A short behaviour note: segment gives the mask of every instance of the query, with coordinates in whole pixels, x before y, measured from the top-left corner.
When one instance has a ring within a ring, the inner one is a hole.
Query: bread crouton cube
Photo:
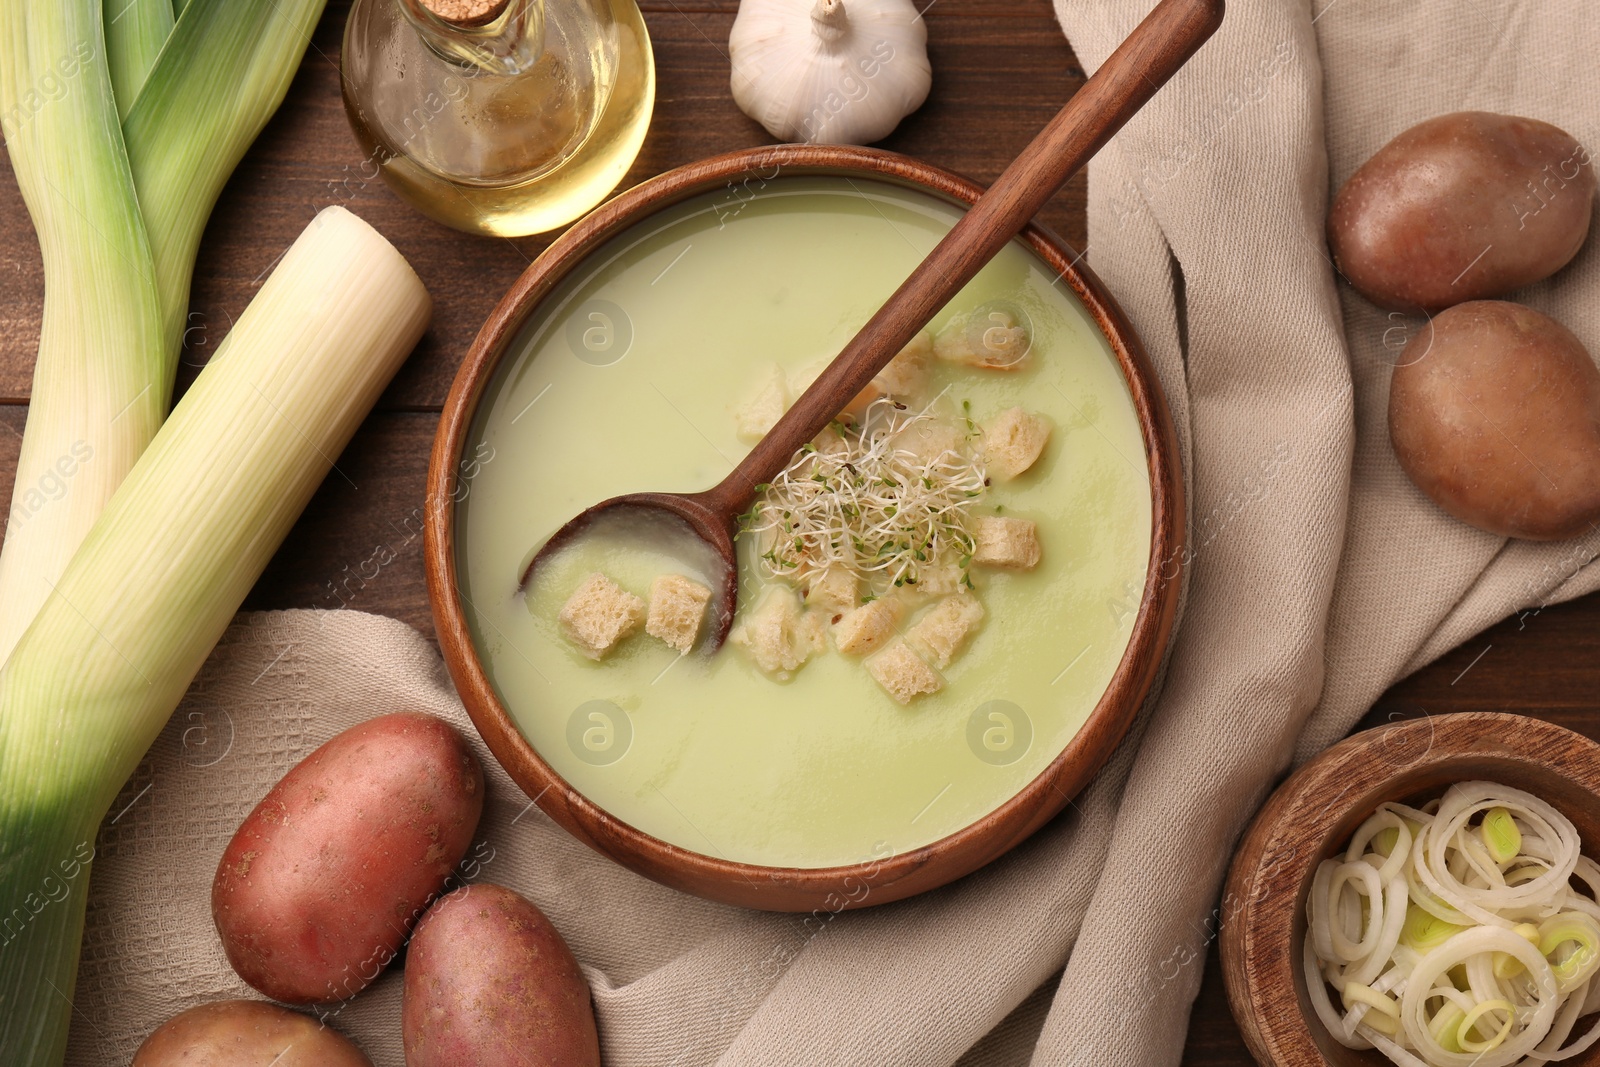
[[[893,390],[886,387],[880,379],[890,371],[886,368],[854,397],[838,415],[843,422],[859,422],[870,404]],[[790,405],[801,396],[832,361],[830,357],[807,365],[788,377],[788,398]],[[909,368],[902,366],[901,371],[909,372]],[[895,361],[891,360],[891,368]]]
[[[1019,323],[1014,313],[1001,308],[987,307],[954,317],[934,338],[934,353],[941,359],[987,369],[1011,370],[1022,366],[1031,348],[1031,339],[1028,329]]]
[[[835,623],[832,631],[835,645],[839,652],[849,655],[865,655],[880,647],[893,635],[898,616],[897,603],[891,599],[879,599],[859,606],[846,613]]]
[[[862,414],[867,414],[867,406],[886,392],[874,377],[837,415],[844,422],[860,422]],[[830,357],[803,366],[786,380],[789,391],[789,403],[793,403],[803,394],[835,358]],[[818,442],[818,450],[822,450],[822,445]]]
[[[885,395],[885,391],[875,380],[867,384],[845,407],[839,416],[845,421],[859,424],[871,404]]]
[[[911,627],[906,636],[908,643],[940,669],[948,667],[968,638],[984,617],[984,608],[976,598],[969,595],[955,595],[941,600],[930,609]]]
[[[1039,458],[1049,438],[1051,427],[1045,418],[1025,411],[1019,407],[1013,407],[1000,413],[985,427],[982,445],[989,472],[1003,480],[1013,479],[1030,469]]]
[[[897,397],[908,397],[922,392],[928,381],[930,360],[933,352],[932,334],[925,330],[919,332],[872,380],[885,394]]]
[[[589,575],[571,595],[559,613],[559,621],[567,637],[590,659],[599,660],[638,628],[645,615],[645,602],[622,589],[602,573],[596,572]]]
[[[842,567],[832,567],[811,579],[804,597],[807,606],[832,615],[837,615],[857,607],[859,603],[859,583],[854,574]]]
[[[881,687],[900,704],[907,705],[918,696],[939,691],[943,685],[943,679],[901,639],[896,639],[865,662],[868,671]]]
[[[820,613],[805,611],[797,594],[787,587],[771,586],[751,613],[734,628],[729,639],[734,645],[743,649],[761,670],[779,680],[786,680],[813,655],[825,648],[824,618]]]
[[[1032,569],[1041,559],[1041,549],[1034,521],[1008,517],[985,517],[978,517],[974,533],[976,545],[971,561],[976,564],[1015,569]]]
[[[831,425],[822,430],[811,442],[818,453],[827,454],[839,453],[847,451],[849,447],[844,437]]]
[[[735,411],[735,430],[739,440],[752,444],[760,441],[779,420],[788,408],[790,397],[787,378],[781,368],[774,363],[765,372]]]
[[[966,438],[962,429],[956,425],[940,420],[926,420],[910,425],[897,439],[897,447],[905,447],[921,462],[928,465],[935,464],[950,453],[962,454]]]
[[[657,577],[652,583],[645,627],[647,633],[682,653],[687,653],[692,649],[698,637],[705,610],[711,598],[711,589],[682,575],[666,574]]]
[[[965,587],[963,580],[966,572],[958,565],[951,563],[919,569],[913,590],[918,594],[930,597],[948,596],[962,592]]]
[[[787,377],[788,394],[792,398],[797,398],[806,391],[827,367],[832,359],[828,357],[823,357],[815,360],[789,373]]]

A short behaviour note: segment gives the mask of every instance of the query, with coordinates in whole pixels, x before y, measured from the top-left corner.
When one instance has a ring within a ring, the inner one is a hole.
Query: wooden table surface
[[[348,607],[395,616],[432,635],[421,560],[420,524],[427,459],[440,408],[461,357],[490,308],[546,242],[468,237],[427,221],[398,201],[381,182],[361,180],[361,154],[345,122],[336,67],[348,0],[333,0],[283,107],[239,168],[217,206],[200,253],[179,390],[187,384],[251,297],[278,256],[321,207],[341,202],[376,226],[406,255],[436,299],[431,329],[338,463],[349,477],[326,482],[248,599],[247,608]],[[1083,75],[1045,0],[933,0],[926,12],[934,85],[930,99],[880,147],[920,157],[987,183],[1082,83]],[[1600,596],[1499,625],[1388,692],[1368,719],[1470,710],[1512,710],[1548,718],[1600,740],[1600,712],[1592,695],[1600,675]],[[738,0],[644,0],[660,79],[653,127],[626,184],[698,158],[770,140],[731,103],[726,43]],[[43,281],[36,242],[7,164],[0,182],[0,497],[9,500],[37,342]],[[1251,1062],[1228,1013],[1213,953],[1190,1029],[1186,1065],[1245,1065]],[[1041,219],[1077,247],[1085,244],[1084,180],[1080,177],[1050,203]],[[362,563],[387,546],[397,558],[368,582],[355,576]]]

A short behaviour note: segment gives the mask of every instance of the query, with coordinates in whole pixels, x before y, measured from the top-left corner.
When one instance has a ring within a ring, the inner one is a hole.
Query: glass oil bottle
[[[637,155],[649,124],[656,88],[649,36],[635,0],[355,0],[346,25],[342,59],[342,80],[347,116],[369,160],[402,198],[433,219],[468,232],[512,236],[545,232],[569,223],[599,203],[618,184]]]

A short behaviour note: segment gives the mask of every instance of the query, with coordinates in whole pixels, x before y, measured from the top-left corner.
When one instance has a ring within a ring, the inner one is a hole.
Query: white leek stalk
[[[82,858],[113,798],[156,737],[243,599],[370,407],[423,332],[432,306],[425,289],[400,254],[369,226],[342,208],[327,208],[296,241],[105,509],[0,674],[0,993],[0,1062],[10,1067],[56,1067],[63,1056],[83,921],[86,878],[72,879],[66,899],[51,903],[45,889]]]
[[[1321,862],[1312,880],[1302,963],[1312,1008],[1335,1040],[1352,1049],[1375,1048],[1401,1067],[1504,1067],[1576,1057],[1600,1039],[1600,1024],[1573,1040],[1577,1020],[1594,1010],[1590,993],[1600,967],[1600,869],[1580,852],[1582,841],[1572,820],[1534,795],[1492,782],[1467,782],[1450,787],[1431,811],[1386,803],[1358,828],[1343,856]],[[1344,1010],[1335,1009],[1329,986],[1338,993]],[[1376,886],[1389,877],[1381,900]]]
[[[116,36],[130,19],[149,17],[146,0],[107,0],[103,18],[115,36],[105,41],[97,0],[6,0],[0,15],[0,101],[11,160],[39,236],[45,264],[44,320],[27,425],[0,566],[0,664],[10,653],[96,517],[154,434],[169,405],[199,239],[221,187],[284,96],[326,0],[190,0],[157,55],[149,54],[147,34],[134,42]],[[151,62],[135,101],[117,84],[126,121],[119,131],[111,85],[134,78],[117,67],[137,54],[139,66]],[[65,491],[40,494],[40,484]],[[159,324],[149,322],[153,298]]]

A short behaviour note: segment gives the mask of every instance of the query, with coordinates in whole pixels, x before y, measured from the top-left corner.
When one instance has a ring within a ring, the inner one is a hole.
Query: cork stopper
[[[510,0],[422,0],[423,4],[438,17],[455,25],[466,27],[481,26],[499,17]]]

